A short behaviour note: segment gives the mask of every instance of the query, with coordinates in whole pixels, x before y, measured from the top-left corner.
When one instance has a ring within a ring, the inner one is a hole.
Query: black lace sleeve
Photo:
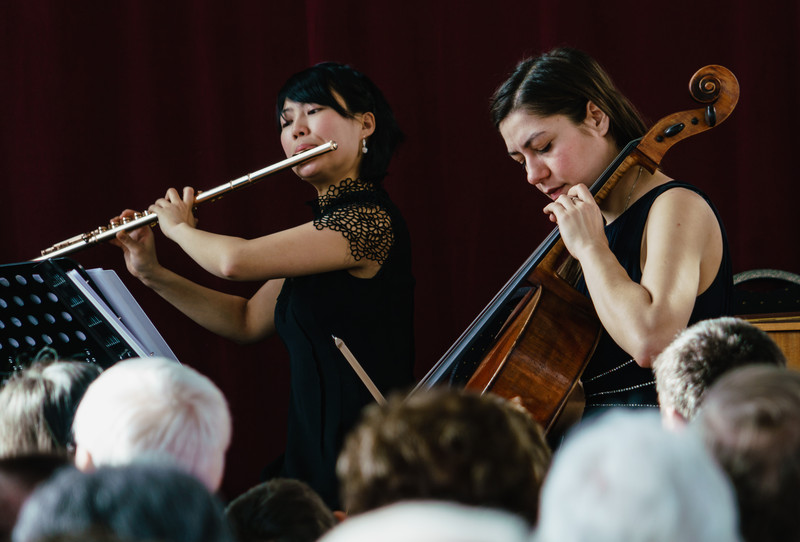
[[[332,209],[321,216],[314,219],[313,224],[319,230],[326,228],[341,232],[349,242],[351,254],[356,261],[366,258],[377,262],[383,265],[387,259],[394,240],[391,218],[388,212],[378,204],[362,202]]]

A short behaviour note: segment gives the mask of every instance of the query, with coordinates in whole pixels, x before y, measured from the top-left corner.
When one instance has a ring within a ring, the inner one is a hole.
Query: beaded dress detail
[[[341,232],[350,243],[351,254],[356,261],[366,258],[384,265],[394,240],[390,215],[384,207],[385,199],[372,183],[358,179],[354,180],[347,178],[337,186],[332,186],[314,202],[310,203],[315,212],[314,226],[319,230],[326,228]]]

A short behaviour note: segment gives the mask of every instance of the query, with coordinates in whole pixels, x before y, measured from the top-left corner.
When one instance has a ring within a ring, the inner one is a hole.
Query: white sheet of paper
[[[115,329],[141,357],[158,356],[164,357],[178,361],[175,355],[147,316],[114,271],[96,268],[87,270],[88,274],[103,296],[109,301],[107,305],[102,298],[76,270],[67,271],[67,275]]]

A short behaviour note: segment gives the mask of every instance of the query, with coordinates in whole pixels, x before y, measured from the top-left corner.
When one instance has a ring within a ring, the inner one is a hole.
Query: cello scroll
[[[651,173],[656,171],[667,151],[678,142],[713,128],[728,118],[738,102],[739,92],[739,82],[731,71],[721,65],[708,65],[695,72],[689,82],[689,93],[696,102],[707,105],[701,108],[674,113],[659,120],[641,139],[636,147],[611,176],[604,175],[591,187],[597,203],[601,203],[626,171],[631,167],[639,164]]]
[[[697,71],[692,77],[689,83],[689,90],[693,99],[699,103],[708,105],[703,108],[675,113],[659,120],[642,140],[637,149],[637,154],[642,155],[642,165],[653,172],[669,148],[678,142],[714,127],[728,118],[738,102],[739,92],[739,84],[732,72],[723,66],[709,65]]]

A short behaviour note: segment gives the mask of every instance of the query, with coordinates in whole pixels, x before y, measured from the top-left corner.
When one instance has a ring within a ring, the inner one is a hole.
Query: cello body
[[[581,273],[579,263],[569,255],[556,227],[413,391],[441,384],[458,385],[483,393],[490,392],[521,404],[543,428],[549,439],[579,419],[583,406],[580,379],[593,354],[603,328],[589,299],[574,287]],[[656,171],[666,151],[677,142],[716,126],[730,115],[738,100],[739,85],[733,74],[723,66],[711,65],[698,70],[690,80],[689,89],[694,100],[706,105],[701,108],[672,114],[660,120],[641,138],[628,144],[590,189],[599,204],[629,169],[638,165],[652,173]]]
[[[577,262],[568,255],[561,242],[548,255],[563,258],[561,273],[547,265],[538,265],[527,278],[530,289],[503,328],[492,348],[487,353],[464,387],[481,392],[491,392],[520,403],[549,434],[554,428],[558,420],[567,425],[574,422],[583,410],[582,395],[579,380],[596,347],[602,328],[589,299],[574,288],[575,268],[571,274],[565,271],[566,266],[577,266]],[[566,411],[570,415],[561,417]]]

